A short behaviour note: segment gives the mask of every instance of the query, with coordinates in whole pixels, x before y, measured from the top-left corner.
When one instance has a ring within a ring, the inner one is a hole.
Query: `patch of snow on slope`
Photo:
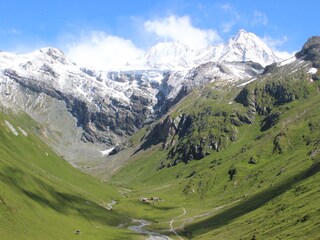
[[[237,87],[241,87],[246,85],[254,81],[255,80],[257,79],[255,78],[252,79],[244,83],[238,85]]]
[[[109,155],[114,148],[111,148],[106,150],[100,151],[103,156],[108,155]]]
[[[15,129],[11,123],[5,120],[5,123],[7,126],[15,136],[18,136],[19,134],[16,129]]]
[[[277,65],[279,66],[284,66],[294,62],[296,59],[296,57],[294,56],[290,58],[282,61]]]
[[[308,71],[309,74],[316,74],[318,70],[317,68],[310,68]]]
[[[18,127],[19,131],[26,137],[28,136],[28,133],[22,129],[23,128]]]

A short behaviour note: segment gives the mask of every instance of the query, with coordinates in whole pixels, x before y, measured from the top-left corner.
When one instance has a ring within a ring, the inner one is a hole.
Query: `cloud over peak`
[[[137,58],[143,55],[144,51],[135,46],[131,40],[129,40],[115,36],[109,35],[101,31],[94,31],[84,36],[84,34],[79,40],[75,41],[67,46],[66,55],[78,64],[82,66],[99,68],[104,69],[116,68],[124,66],[129,61]]]
[[[189,16],[178,17],[174,15],[154,20],[149,20],[144,23],[144,27],[147,32],[156,34],[160,39],[167,41],[176,41],[180,42],[193,49],[197,49],[204,48],[214,43],[220,42],[221,38],[217,31],[212,29],[201,29],[193,26]]]
[[[102,31],[83,32],[77,36],[72,36],[64,46],[63,49],[68,57],[79,65],[86,67],[92,67],[105,70],[121,68],[128,64],[144,64],[141,62],[147,49],[142,49],[136,46],[134,42],[128,39],[108,34]],[[192,49],[201,49],[222,42],[222,39],[217,31],[209,28],[205,29],[194,26],[189,16],[181,16],[171,15],[165,17],[144,21],[139,23],[140,29],[143,29],[142,35],[147,39],[151,35],[156,36],[157,42],[162,41],[172,41],[179,42]],[[286,36],[279,39],[275,39],[265,35],[263,41],[270,46],[279,57],[283,58],[287,58],[293,55],[293,53],[278,50],[287,40]],[[230,31],[234,24],[241,19],[240,15],[232,9],[231,5],[224,5],[221,9],[232,12],[233,20],[224,26],[224,32]],[[256,11],[253,19],[255,24],[267,24],[268,20],[264,13]]]
[[[278,50],[278,48],[282,46],[288,41],[288,37],[286,36],[284,36],[280,38],[273,38],[267,35],[262,39],[269,47],[271,47],[276,55],[282,59],[288,59],[292,57],[296,52],[294,50],[293,52],[283,51]]]
[[[88,33],[84,32],[78,36],[73,36],[72,41],[67,44],[64,48],[67,56],[78,64],[82,66],[99,68],[100,69],[111,69],[120,68],[144,55],[145,49],[138,48],[131,40],[112,35],[109,35],[102,31],[92,31]],[[208,46],[223,41],[216,30],[210,29],[201,29],[192,25],[191,20],[189,16],[178,17],[174,15],[154,20],[148,20],[143,22],[145,34],[153,34],[157,36],[158,40],[163,41],[177,41],[193,49],[197,49],[204,48]]]

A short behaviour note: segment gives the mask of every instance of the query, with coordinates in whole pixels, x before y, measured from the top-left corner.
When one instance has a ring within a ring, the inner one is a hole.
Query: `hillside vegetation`
[[[149,217],[154,223],[150,228],[166,231],[168,224],[164,219],[172,215],[173,225],[180,237],[194,239],[318,239],[318,229],[320,222],[320,206],[317,200],[320,196],[319,182],[320,158],[320,111],[318,107],[320,103],[319,82],[310,80],[312,76],[306,72],[308,65],[302,65],[294,71],[288,67],[273,70],[272,74],[265,73],[255,81],[243,87],[231,86],[219,86],[212,83],[197,89],[184,99],[165,117],[153,126],[142,130],[133,137],[132,145],[139,147],[128,164],[118,171],[112,178],[112,183],[133,189],[131,197],[155,195],[161,197],[165,201],[155,206],[149,206]]]
[[[121,196],[116,188],[101,182],[75,169],[49,149],[50,148],[38,139],[34,132],[41,131],[41,127],[38,126],[24,114],[13,114],[5,111],[0,113],[0,223],[0,233],[1,239],[87,239],[129,239],[137,237],[134,233],[124,228],[116,228],[121,224],[126,224],[132,220],[116,211],[107,211],[108,205],[112,200],[120,200]]]

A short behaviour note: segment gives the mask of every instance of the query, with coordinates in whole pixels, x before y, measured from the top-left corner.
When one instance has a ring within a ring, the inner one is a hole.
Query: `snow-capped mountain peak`
[[[183,44],[179,42],[160,42],[154,46],[150,48],[150,49],[145,55],[145,62],[146,66],[153,68],[167,69],[188,68],[192,65],[192,61],[191,57],[193,52],[190,48]]]
[[[240,29],[237,34],[224,44],[212,45],[202,49],[192,49],[179,42],[161,42],[152,47],[147,52],[142,60],[140,58],[140,63],[147,68],[153,68],[165,70],[189,69],[208,62],[246,62],[250,61],[258,63],[264,66],[283,60],[277,57],[270,47],[268,47],[266,43],[253,33],[248,32],[243,29]]]
[[[48,47],[49,48],[41,48],[39,51],[39,52],[44,54],[53,59],[60,62],[60,63],[65,64],[66,62],[66,58],[64,54],[61,50],[56,48],[52,48]]]
[[[235,61],[241,61],[245,62],[247,61],[251,61],[259,63],[263,66],[276,62],[280,60],[280,58],[276,56],[272,49],[267,46],[262,40],[253,33],[248,32],[242,29],[241,28],[236,35],[229,40],[225,46],[222,55],[218,59],[218,61],[226,61],[230,62]]]
[[[128,66],[126,70],[108,71],[82,68],[66,58],[60,50],[53,48],[44,48],[27,54],[17,55],[4,52],[0,52],[0,103],[7,108],[21,109],[32,115],[34,119],[43,121],[46,126],[52,124],[51,119],[62,119],[61,114],[71,121],[67,128],[58,123],[51,128],[49,132],[55,134],[53,139],[57,139],[57,151],[67,155],[70,151],[65,146],[65,139],[71,140],[68,144],[78,150],[79,141],[105,144],[111,147],[122,142],[127,137],[148,123],[163,115],[176,103],[195,87],[202,85],[208,82],[214,82],[218,85],[233,84],[238,81],[246,81],[256,76],[264,70],[259,64],[243,62],[251,60],[263,64],[267,58],[262,55],[273,56],[266,47],[255,35],[242,31],[226,44],[222,44],[201,49],[191,49],[179,42],[166,42],[160,43],[151,48],[142,59]],[[64,131],[71,131],[69,136],[64,137],[60,132],[61,125]],[[43,117],[43,112],[50,112],[50,118]]]

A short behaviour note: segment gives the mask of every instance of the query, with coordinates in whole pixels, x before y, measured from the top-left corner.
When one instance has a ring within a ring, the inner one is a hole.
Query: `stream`
[[[148,231],[143,229],[143,227],[150,225],[150,221],[149,223],[148,221],[143,219],[137,220],[138,219],[133,219],[133,222],[139,223],[139,225],[133,226],[128,227],[128,229],[140,234],[144,234],[149,236],[148,240],[170,240],[172,239],[164,235],[159,234],[159,233]]]

